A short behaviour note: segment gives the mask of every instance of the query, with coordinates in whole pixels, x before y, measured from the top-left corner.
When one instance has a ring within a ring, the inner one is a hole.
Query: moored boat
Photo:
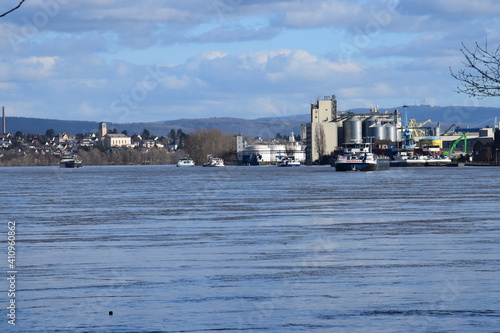
[[[410,154],[402,152],[392,158],[390,162],[390,167],[412,167],[435,166],[444,166],[448,165],[452,163],[451,159],[445,156],[420,155]]]
[[[193,159],[189,158],[181,158],[176,165],[178,167],[186,167],[195,166]]]
[[[276,163],[276,166],[281,167],[285,167],[300,166],[300,162],[296,160],[294,156],[283,156],[279,155],[281,156],[277,156],[278,160]]]
[[[224,167],[224,161],[222,158],[218,158],[210,157],[208,161],[202,165],[204,166],[202,167]]]
[[[413,155],[413,153],[404,152],[400,152],[400,153],[392,157],[394,158],[390,161],[390,166],[393,167],[421,167],[425,166],[426,161],[424,157],[425,156],[421,156]]]
[[[451,164],[452,162],[453,161],[449,158],[445,156],[428,156],[425,166],[446,166]]]
[[[81,168],[82,166],[82,161],[75,156],[67,155],[69,156],[65,156],[61,157],[61,159],[59,165],[62,168]]]

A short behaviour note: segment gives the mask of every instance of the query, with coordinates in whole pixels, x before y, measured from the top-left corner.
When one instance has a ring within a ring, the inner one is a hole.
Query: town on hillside
[[[105,122],[101,122],[97,131],[79,134],[57,133],[52,129],[48,129],[45,134],[23,133],[19,131],[7,134],[4,117],[3,130],[0,136],[0,166],[47,166],[56,165],[67,156],[77,156],[86,165],[109,165],[176,164],[180,158],[189,156],[195,160],[197,165],[203,164],[209,155],[221,156],[229,164],[238,164],[242,154],[237,154],[238,148],[250,142],[272,146],[274,151],[284,154],[290,151],[285,143],[291,141],[291,145],[295,147],[299,144],[296,140],[294,135],[288,136],[277,133],[275,138],[266,141],[259,137],[252,139],[245,139],[240,135],[225,135],[221,131],[213,129],[207,130],[198,130],[193,133],[187,134],[180,129],[171,129],[168,134],[158,136],[145,129],[139,134],[130,135],[125,131],[118,133],[116,129],[108,129]],[[275,159],[268,154],[264,157],[269,160]],[[297,148],[303,152],[304,147]]]
[[[19,131],[12,133],[6,133],[5,117],[4,116],[3,130],[0,136],[0,166],[57,165],[62,157],[78,155],[86,165],[129,164],[168,164],[176,158],[175,153],[182,148],[183,143],[187,136],[182,130],[173,130],[165,136],[156,136],[146,129],[140,134],[128,135],[126,131],[119,133],[115,129],[107,130],[106,123],[100,123],[98,131],[78,134],[64,133],[57,133],[52,129],[48,129],[45,134],[26,134]]]

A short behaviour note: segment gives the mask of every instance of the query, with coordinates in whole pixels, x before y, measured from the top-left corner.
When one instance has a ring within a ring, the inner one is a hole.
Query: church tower
[[[107,134],[107,130],[106,123],[104,122],[100,122],[99,125],[99,138],[103,138]]]

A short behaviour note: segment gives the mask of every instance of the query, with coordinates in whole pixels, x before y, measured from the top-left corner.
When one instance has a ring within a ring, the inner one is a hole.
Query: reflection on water
[[[376,173],[338,173],[329,167],[278,168],[274,167],[178,168],[168,166],[116,166],[112,167],[86,167],[77,170],[46,167],[30,168],[2,168],[2,233],[7,233],[7,221],[14,220],[18,223],[17,282],[18,320],[14,331],[136,332],[141,331],[194,332],[226,331],[231,332],[345,332],[458,331],[491,332],[497,329],[499,318],[499,244],[498,209],[500,168],[431,168],[399,169]]]

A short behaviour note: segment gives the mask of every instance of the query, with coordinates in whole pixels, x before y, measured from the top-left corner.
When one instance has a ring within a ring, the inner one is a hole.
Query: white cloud
[[[0,29],[5,32],[0,42],[3,51],[0,60],[0,95],[5,102],[17,106],[22,114],[36,114],[48,118],[52,115],[100,120],[107,114],[125,121],[170,119],[179,117],[232,115],[249,118],[284,111],[308,113],[307,101],[319,95],[337,94],[340,102],[355,108],[359,103],[396,104],[402,100],[431,99],[445,104],[463,100],[463,96],[457,97],[454,91],[456,84],[447,67],[461,68],[460,42],[473,47],[475,41],[498,45],[500,34],[495,28],[499,25],[500,3],[493,0],[434,0],[411,1],[321,0],[228,1],[226,7],[217,7],[215,1],[195,0],[186,1],[170,0],[106,0],[56,1],[60,5],[49,15],[46,8],[47,0],[34,0],[25,3],[14,15],[9,15],[0,22]],[[356,51],[346,57],[340,46],[351,45]],[[46,22],[36,21],[34,16],[48,14]],[[110,110],[115,100],[120,101],[121,110]],[[158,73],[144,81],[156,68]],[[30,104],[19,104],[28,99]]]
[[[16,59],[10,62],[0,62],[0,80],[17,81],[38,81],[47,79],[55,75],[55,68],[58,61],[58,57],[32,57]]]
[[[228,54],[224,52],[216,51],[209,51],[205,52],[202,52],[204,53],[200,54],[199,58],[205,60],[214,60],[214,59],[226,57]]]
[[[341,73],[346,73],[351,72],[353,73],[361,71],[361,66],[351,61],[347,61],[333,62],[325,59],[321,59],[303,50],[293,50],[277,59],[270,59],[276,61],[268,72],[267,76],[272,82],[287,80],[292,78],[296,78],[307,81],[328,80],[329,79],[334,80],[337,75]]]

